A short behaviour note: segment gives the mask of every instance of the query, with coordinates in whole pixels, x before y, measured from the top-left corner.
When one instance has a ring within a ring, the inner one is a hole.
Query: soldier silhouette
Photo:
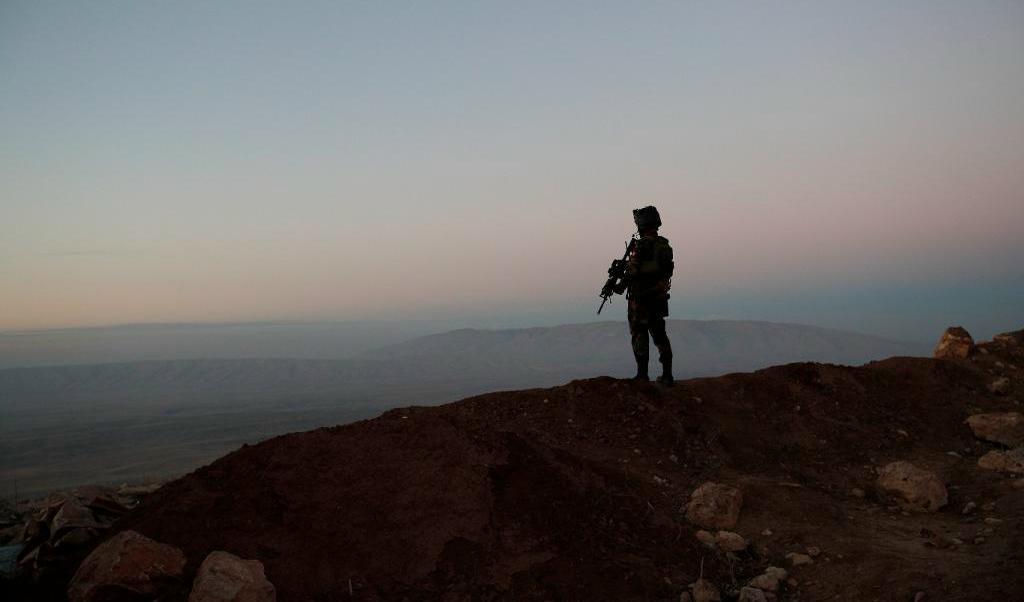
[[[640,237],[631,244],[627,253],[624,275],[616,284],[615,293],[627,292],[628,318],[632,347],[637,366],[637,372],[633,379],[639,381],[649,381],[648,369],[649,359],[649,338],[653,340],[659,352],[659,360],[662,366],[662,373],[657,381],[670,386],[674,383],[672,368],[672,348],[666,332],[666,321],[671,280],[674,269],[673,252],[668,240],[657,233],[662,223],[657,209],[652,205],[632,211]]]

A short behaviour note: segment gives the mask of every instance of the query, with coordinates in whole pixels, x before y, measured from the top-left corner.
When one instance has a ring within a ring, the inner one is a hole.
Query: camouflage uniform
[[[655,231],[647,230],[634,246],[628,257],[627,278],[628,320],[631,336],[632,346],[638,369],[637,378],[647,379],[649,358],[649,333],[659,352],[659,360],[663,368],[662,382],[672,383],[672,350],[666,331],[665,319],[668,315],[669,290],[674,267],[672,248],[666,238],[657,235]]]

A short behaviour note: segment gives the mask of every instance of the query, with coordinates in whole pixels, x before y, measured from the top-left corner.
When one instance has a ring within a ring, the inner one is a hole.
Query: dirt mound
[[[790,580],[779,587],[779,599],[911,600],[919,590],[941,600],[1017,599],[1024,587],[1024,491],[1012,477],[977,468],[977,458],[995,447],[974,437],[964,420],[971,414],[1019,409],[1024,354],[1018,345],[992,343],[965,360],[895,358],[858,367],[797,363],[751,373],[685,381],[671,389],[604,378],[576,381],[561,387],[489,394],[438,407],[397,409],[370,421],[283,436],[243,448],[159,490],[117,526],[182,548],[190,577],[210,551],[221,550],[262,561],[281,600],[570,599],[607,600],[676,600],[701,571],[729,599],[770,565],[789,568]],[[747,550],[729,554],[698,541],[684,513],[692,491],[709,480],[742,490],[743,506],[735,531],[751,542]],[[940,476],[949,488],[948,505],[936,513],[908,513],[875,493],[876,470],[892,461],[906,461]],[[987,387],[997,376],[1011,379],[1011,392],[995,395]],[[796,552],[807,564],[791,567]],[[976,511],[961,512],[970,501]]]

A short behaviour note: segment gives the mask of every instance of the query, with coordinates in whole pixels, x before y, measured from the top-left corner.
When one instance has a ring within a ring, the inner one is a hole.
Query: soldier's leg
[[[651,334],[655,345],[659,352],[659,360],[662,366],[662,374],[659,380],[667,384],[672,384],[673,380],[672,367],[672,360],[673,356],[670,342],[667,335],[665,318],[662,316],[655,316],[650,319]]]
[[[630,300],[628,308],[628,321],[630,330],[632,347],[637,367],[637,372],[633,379],[637,380],[648,380],[649,349],[648,326],[645,312],[635,301]]]

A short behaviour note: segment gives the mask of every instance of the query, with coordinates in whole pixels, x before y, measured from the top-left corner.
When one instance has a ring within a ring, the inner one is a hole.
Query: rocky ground
[[[678,383],[674,389],[601,377],[554,388],[493,393],[438,407],[397,409],[370,421],[278,437],[240,450],[161,488],[77,550],[89,555],[66,590],[71,572],[47,575],[50,593],[68,591],[72,600],[100,600],[134,593],[165,600],[455,600],[1024,600],[1024,389],[1024,330],[975,346],[963,330],[949,330],[936,350],[937,358],[894,358],[857,367],[802,363]],[[39,539],[22,551],[22,583],[6,586],[15,596],[36,597],[42,590],[30,584],[32,550],[54,544]]]

